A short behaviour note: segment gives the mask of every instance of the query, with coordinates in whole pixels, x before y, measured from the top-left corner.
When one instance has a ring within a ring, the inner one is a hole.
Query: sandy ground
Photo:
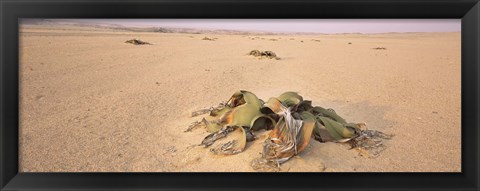
[[[184,133],[189,124],[202,117],[188,117],[192,111],[215,105],[226,100],[238,89],[248,90],[265,100],[286,91],[297,91],[315,105],[331,108],[351,122],[366,122],[369,128],[396,135],[393,139],[386,142],[388,148],[377,158],[364,158],[344,144],[318,142],[312,139],[306,150],[283,165],[281,171],[350,172],[461,172],[461,64],[460,33],[420,33],[363,35],[359,34],[267,36],[263,35],[239,35],[138,33],[104,30],[26,26],[20,30],[20,171],[25,172],[110,172],[217,171],[224,172],[253,171],[249,161],[260,156],[261,146],[267,132],[259,132],[259,139],[248,144],[245,151],[237,155],[222,157],[212,155],[206,148],[196,147],[208,133],[202,129]],[[282,60],[259,59],[245,55],[253,49],[274,51]],[[123,42],[136,37],[155,45],[137,46]],[[219,39],[213,41],[200,40],[206,36]],[[387,50],[375,50],[374,47],[385,47]]]

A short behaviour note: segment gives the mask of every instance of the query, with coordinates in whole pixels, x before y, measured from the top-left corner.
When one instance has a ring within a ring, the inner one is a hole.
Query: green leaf
[[[273,113],[280,114],[284,109],[282,108],[286,108],[282,105],[281,101],[276,98],[272,97],[263,105],[262,109],[261,107],[261,112],[265,114]]]
[[[338,122],[331,119],[331,118],[320,116],[316,117],[319,119],[320,119],[323,124],[326,128],[327,131],[337,140],[338,140],[345,138],[350,138],[354,136],[354,131],[351,129]]]
[[[297,104],[303,100],[302,96],[295,92],[286,92],[282,94],[278,97],[278,100],[282,102],[286,107],[290,107]]]
[[[315,115],[321,114],[323,116],[328,117],[342,124],[346,124],[347,123],[346,120],[341,117],[334,112],[328,110],[324,108],[317,106],[313,108],[312,107],[311,112]]]
[[[250,127],[250,130],[253,131],[257,131],[261,129],[269,130],[273,128],[276,124],[275,120],[268,116],[263,114],[255,117],[254,118]]]

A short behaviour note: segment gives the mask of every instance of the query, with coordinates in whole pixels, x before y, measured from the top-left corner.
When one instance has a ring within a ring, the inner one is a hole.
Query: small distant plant
[[[277,56],[274,52],[270,51],[265,51],[254,50],[250,51],[249,55],[251,55],[257,57],[263,58],[264,57],[271,59],[281,60],[279,59],[281,58],[277,57]]]
[[[201,40],[205,40],[214,41],[215,39],[216,38],[211,38],[205,37]]]
[[[151,43],[147,42],[137,39],[130,39],[132,40],[128,40],[124,42],[127,43],[135,45],[152,45]]]

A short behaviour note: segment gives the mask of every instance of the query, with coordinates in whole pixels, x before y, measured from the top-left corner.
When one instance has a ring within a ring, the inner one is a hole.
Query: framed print
[[[479,1],[274,1],[75,1],[7,1],[1,1],[1,145],[1,190],[72,189],[84,190],[249,189],[355,190],[360,189],[387,190],[426,190],[435,189],[458,190],[478,190],[478,158],[478,123]]]

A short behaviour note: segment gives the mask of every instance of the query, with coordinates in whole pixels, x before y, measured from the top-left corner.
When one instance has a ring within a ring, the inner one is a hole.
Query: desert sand
[[[460,33],[417,33],[302,35],[245,35],[132,32],[81,27],[44,26],[24,25],[20,30],[20,172],[253,172],[250,161],[260,156],[262,144],[267,132],[258,132],[259,139],[249,143],[244,152],[231,156],[214,156],[205,148],[197,146],[208,133],[203,129],[185,132],[189,125],[202,117],[189,117],[192,111],[209,107],[227,100],[236,90],[249,90],[265,101],[286,91],[296,91],[315,105],[333,109],[349,122],[365,122],[368,128],[396,135],[386,142],[387,148],[376,158],[364,157],[347,145],[338,143],[321,143],[312,139],[307,149],[281,166],[283,172],[460,172],[461,168],[461,52]],[[272,50],[282,59],[260,59],[246,55],[253,49]],[[154,44],[139,46],[123,43],[134,37]],[[205,37],[218,38],[213,41],[201,40]],[[375,47],[386,47],[376,51]]]

